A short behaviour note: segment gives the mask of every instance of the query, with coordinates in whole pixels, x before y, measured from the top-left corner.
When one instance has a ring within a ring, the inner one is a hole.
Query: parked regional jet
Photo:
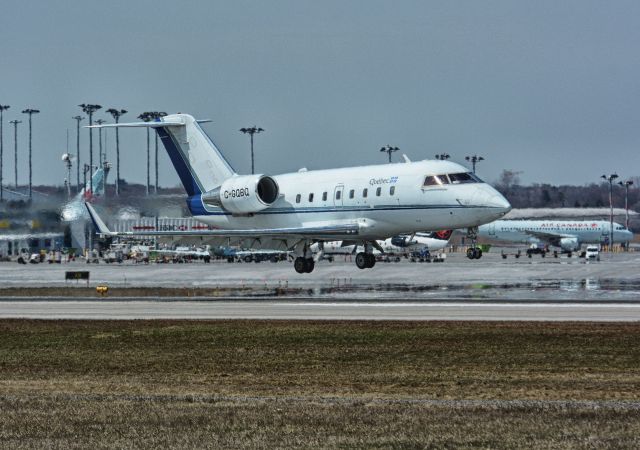
[[[307,171],[271,176],[261,174],[241,175],[235,172],[220,151],[202,129],[199,122],[188,114],[175,114],[150,122],[93,125],[94,128],[119,127],[150,127],[156,130],[188,194],[187,203],[194,218],[217,229],[211,230],[183,231],[111,232],[89,203],[87,207],[100,234],[107,236],[166,236],[178,239],[194,237],[202,241],[223,238],[234,240],[244,247],[253,248],[287,249],[295,252],[294,268],[299,273],[310,273],[322,252],[313,256],[310,247],[314,242],[345,240],[361,242],[365,250],[356,255],[356,266],[362,269],[373,267],[376,261],[372,253],[378,239],[432,229],[472,228],[472,235],[479,225],[500,218],[512,208],[501,194],[460,165],[449,161],[427,161],[399,163],[324,170]]]
[[[378,246],[374,250],[380,249],[385,253],[406,253],[425,249],[431,252],[444,249],[448,243],[453,230],[446,230],[432,233],[416,233],[412,235],[401,235],[386,239],[377,241]],[[312,246],[312,251],[317,253],[321,248],[325,255],[342,255],[355,253],[360,246],[352,241],[333,241],[331,242],[317,243]]]
[[[565,221],[551,220],[546,221],[536,220],[498,220],[479,227],[479,235],[494,239],[525,243],[546,243],[558,247],[568,253],[579,250],[582,244],[597,243],[609,243],[611,227],[609,221],[581,221],[569,220]],[[628,242],[633,238],[633,234],[623,226],[614,222],[614,228],[613,239],[614,243]]]

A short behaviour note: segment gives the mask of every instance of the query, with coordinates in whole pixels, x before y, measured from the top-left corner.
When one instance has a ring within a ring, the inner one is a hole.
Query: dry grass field
[[[471,447],[498,448],[638,448],[640,443],[640,324],[389,322],[169,321],[50,321],[0,320],[0,448],[154,448],[158,447],[359,448],[448,448]]]

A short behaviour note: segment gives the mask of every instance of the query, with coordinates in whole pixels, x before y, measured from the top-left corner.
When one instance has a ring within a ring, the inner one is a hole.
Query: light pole
[[[115,130],[116,134],[116,173],[115,192],[116,196],[119,196],[120,165],[119,140],[119,129],[117,126]],[[116,125],[119,121],[120,116],[127,113],[127,111],[123,109],[118,110],[118,109],[111,108],[106,111],[114,118]]]
[[[466,160],[471,162],[472,164],[472,171],[475,175],[476,170],[476,166],[477,162],[483,161],[484,159],[482,156],[474,155],[470,156],[466,156],[465,159]]]
[[[102,105],[92,104],[81,104],[78,106],[82,108],[83,112],[89,116],[89,126],[91,127],[93,124],[93,118],[92,120],[93,113],[102,108]],[[89,166],[92,171],[93,165],[93,141],[92,136],[93,128],[89,128],[89,143],[90,157]],[[92,176],[90,176],[89,179],[90,190],[93,194]]]
[[[39,113],[40,111],[36,109],[29,108],[22,111],[22,113],[29,115],[29,200],[31,203],[32,197],[32,118],[33,114]]]
[[[612,251],[613,247],[613,200],[612,196],[613,190],[613,181],[619,177],[614,173],[607,176],[603,174],[601,178],[609,182],[609,192],[610,214],[610,231],[609,250]]]
[[[436,154],[435,157],[438,160],[448,160],[450,157],[450,155],[446,153],[442,153],[440,154]]]
[[[629,227],[629,214],[628,201],[628,197],[629,187],[635,183],[631,180],[628,180],[624,182],[618,182],[619,185],[624,187],[625,189],[625,209],[626,213],[625,220],[625,227],[628,231]]]
[[[146,195],[150,195],[150,136],[149,127],[146,127],[147,139],[147,172]],[[151,112],[143,112],[137,117],[145,122],[149,122],[152,119]]]
[[[4,199],[3,176],[3,122],[4,124],[3,117],[3,112],[11,107],[8,105],[0,105],[0,201],[1,203]]]
[[[77,124],[76,130],[77,134],[76,139],[76,157],[77,179],[77,192],[81,192],[80,181],[80,122],[84,119],[81,115],[76,115],[72,119],[76,120]]]
[[[67,152],[62,155],[62,160],[65,164],[65,168],[67,169],[67,177],[65,181],[67,192],[68,199],[72,198],[71,197],[71,181],[70,183],[72,164],[72,156]]]
[[[380,152],[386,152],[388,155],[388,162],[391,163],[392,159],[392,153],[397,152],[395,151],[401,150],[397,147],[393,147],[389,145],[386,145],[380,149]]]
[[[263,128],[258,128],[260,127],[252,126],[254,127],[246,128],[241,128],[239,131],[245,134],[249,134],[250,136],[251,152],[251,173],[253,174],[255,173],[254,166],[254,134],[259,133],[265,131]]]
[[[15,183],[15,187],[17,191],[18,185],[18,156],[17,133],[17,125],[22,122],[18,120],[13,120],[9,122],[14,126],[14,167]]]
[[[158,158],[158,134],[156,131],[155,136],[155,181],[154,192],[157,196],[158,190],[159,167]],[[155,121],[160,121],[161,118],[168,114],[165,112],[161,112],[155,111],[151,113],[151,118]]]
[[[102,143],[103,145],[102,136],[102,128],[98,128],[99,138],[99,158],[98,167],[102,167],[103,161],[103,150]],[[106,121],[102,119],[96,119],[95,123],[98,125],[103,125]]]

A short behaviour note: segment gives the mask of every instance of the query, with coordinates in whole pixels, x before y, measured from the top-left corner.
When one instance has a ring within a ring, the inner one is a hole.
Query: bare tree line
[[[586,184],[581,186],[541,184],[524,185],[520,184],[520,172],[505,169],[494,184],[497,189],[507,198],[514,208],[568,207],[609,207],[609,186],[607,182]],[[640,176],[627,178],[635,182],[629,190],[629,208],[633,210],[640,210]],[[613,201],[615,207],[623,208],[625,201],[625,189],[617,184],[614,188]]]

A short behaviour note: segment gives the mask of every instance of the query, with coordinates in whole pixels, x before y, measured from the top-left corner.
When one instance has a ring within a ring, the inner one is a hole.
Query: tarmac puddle
[[[520,283],[480,283],[458,284],[433,284],[423,285],[392,283],[370,284],[346,283],[327,287],[327,285],[307,288],[293,287],[276,289],[276,296],[282,298],[303,296],[309,298],[339,300],[365,299],[375,300],[406,299],[425,300],[443,299],[496,300],[515,301],[519,300],[552,301],[640,301],[640,280],[628,281],[586,278],[575,280],[536,280]],[[253,292],[248,295],[263,297],[262,293]],[[274,296],[273,291],[264,292],[264,296]]]

